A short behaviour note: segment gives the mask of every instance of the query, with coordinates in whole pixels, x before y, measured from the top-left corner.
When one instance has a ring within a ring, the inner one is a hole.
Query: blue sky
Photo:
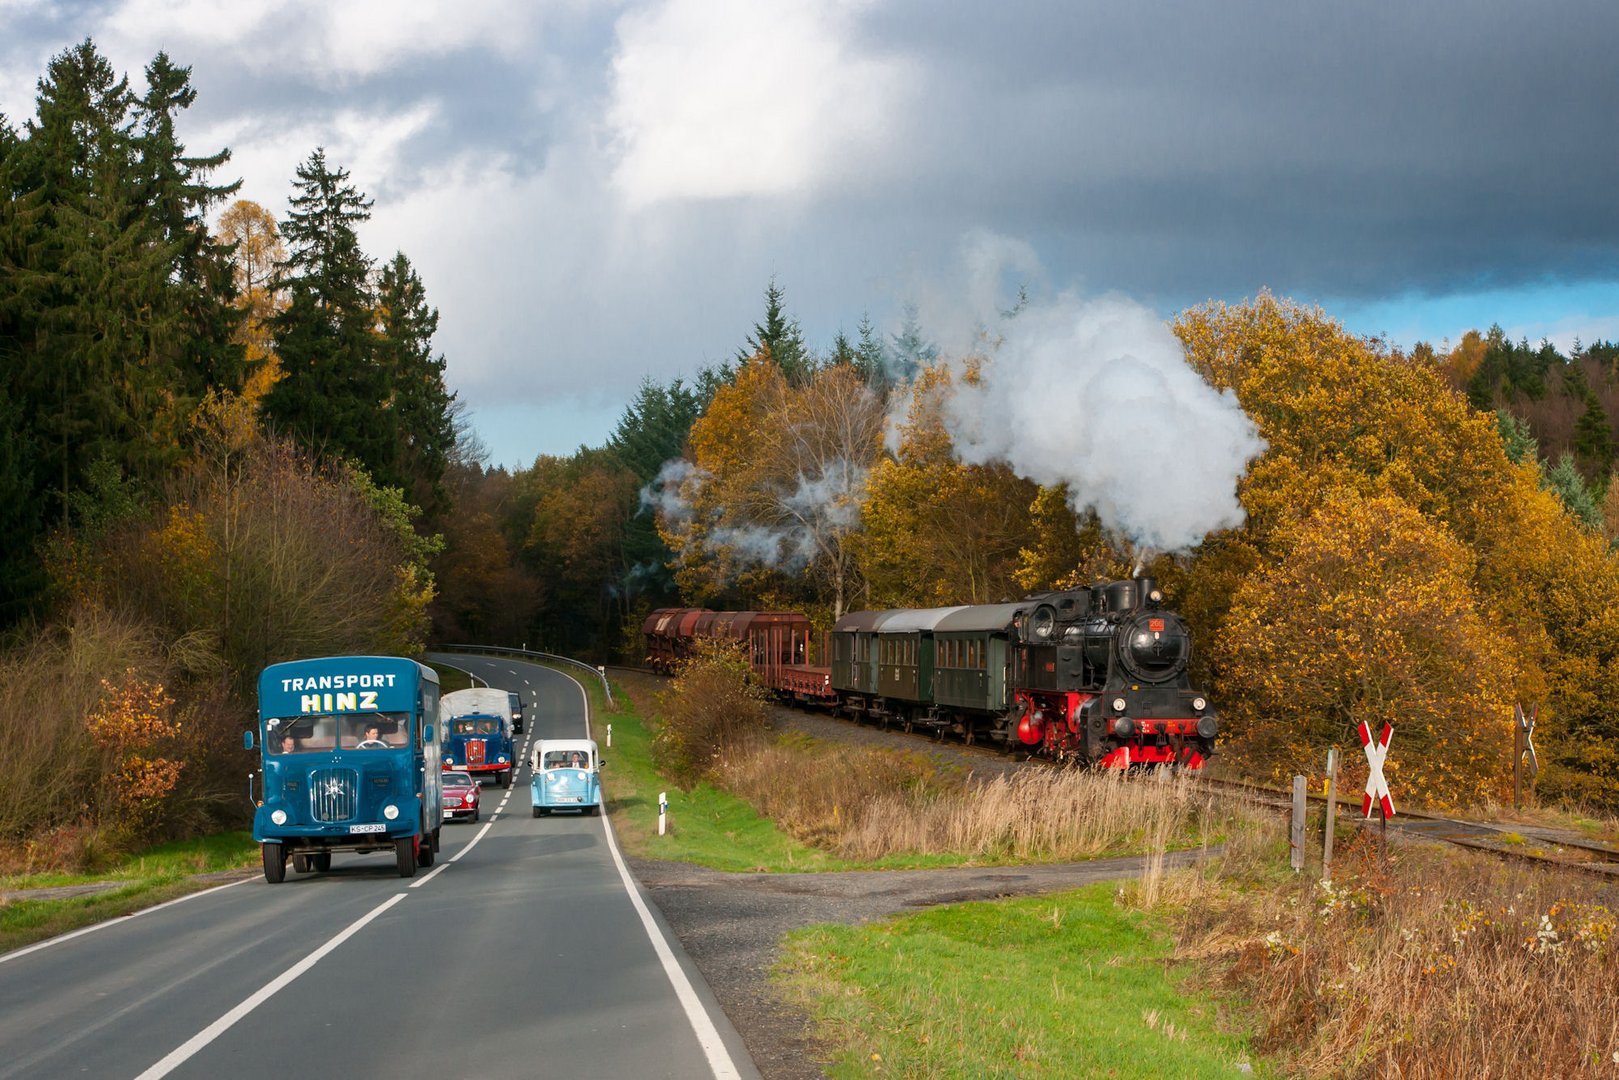
[[[283,214],[295,167],[319,144],[377,203],[361,239],[379,260],[401,249],[417,264],[437,308],[448,375],[496,464],[516,465],[602,441],[643,377],[665,381],[734,355],[762,313],[764,285],[774,276],[814,348],[868,316],[889,333],[914,303],[927,333],[948,351],[964,342],[985,279],[1047,295],[1125,294],[1165,316],[1206,299],[1238,301],[1264,290],[1320,306],[1358,332],[1437,344],[1494,323],[1529,341],[1619,339],[1619,147],[1611,135],[1619,4],[1583,3],[1164,2],[1151,5],[1042,0],[977,5],[853,0],[595,0],[237,4],[222,0],[0,1],[0,108],[17,124],[33,114],[33,85],[52,55],[88,36],[132,79],[160,48],[191,69],[199,97],[181,131],[198,152],[230,147],[243,195]]]

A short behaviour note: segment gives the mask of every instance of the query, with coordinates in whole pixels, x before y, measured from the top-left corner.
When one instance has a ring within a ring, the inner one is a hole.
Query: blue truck
[[[442,819],[440,693],[436,672],[414,660],[396,657],[342,656],[293,661],[267,666],[259,680],[259,728],[244,737],[245,747],[259,746],[264,786],[254,814],[254,838],[261,846],[264,876],[270,884],[284,881],[289,857],[297,873],[329,870],[333,852],[394,852],[398,874],[406,878],[435,861]]]

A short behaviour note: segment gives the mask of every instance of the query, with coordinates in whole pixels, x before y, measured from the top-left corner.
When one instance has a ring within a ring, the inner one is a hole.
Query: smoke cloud
[[[1149,309],[1120,296],[1085,301],[1068,294],[1048,303],[1029,305],[997,323],[1000,343],[975,384],[959,380],[944,413],[960,459],[973,464],[1004,462],[1018,474],[1043,485],[1066,483],[1075,512],[1094,507],[1103,524],[1143,547],[1171,551],[1188,549],[1213,530],[1241,525],[1245,515],[1236,495],[1236,482],[1266,445],[1232,393],[1213,390],[1186,362],[1182,346],[1167,324]]]

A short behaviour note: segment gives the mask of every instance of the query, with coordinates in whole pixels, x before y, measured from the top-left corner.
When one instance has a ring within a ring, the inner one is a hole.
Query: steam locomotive
[[[688,655],[696,638],[719,637],[744,642],[755,675],[777,694],[804,704],[822,706],[858,721],[956,735],[969,744],[988,742],[1066,762],[1112,767],[1160,763],[1198,769],[1214,753],[1218,716],[1186,674],[1192,646],[1186,624],[1164,604],[1154,578],[1139,577],[1039,595],[1011,604],[853,612],[838,620],[829,634],[829,666],[809,664],[812,632],[808,618],[794,612],[721,612],[672,608],[655,610],[642,625],[649,665],[668,672]]]

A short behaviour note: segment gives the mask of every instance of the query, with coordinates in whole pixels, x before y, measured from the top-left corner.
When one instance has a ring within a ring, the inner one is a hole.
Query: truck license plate
[[[381,823],[369,823],[363,824],[350,825],[348,832],[352,834],[359,833],[381,833],[385,831],[385,825]]]

